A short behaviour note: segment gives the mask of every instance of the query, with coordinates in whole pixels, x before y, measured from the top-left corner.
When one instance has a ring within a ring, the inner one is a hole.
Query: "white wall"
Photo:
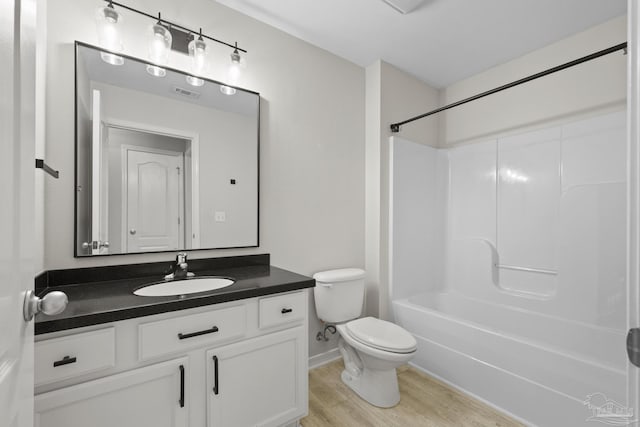
[[[593,114],[606,108],[617,109],[624,105],[626,97],[626,57],[621,51],[588,62],[441,113],[442,120],[440,146],[444,146],[481,139],[488,136],[518,131],[525,126],[533,127],[554,120],[560,120],[579,113],[585,115]],[[626,15],[594,27],[452,85],[442,91],[443,105],[471,96],[626,41]]]
[[[47,35],[46,31],[47,19],[47,7],[46,0],[36,0],[36,7],[37,12],[36,21],[37,31],[36,38],[35,106],[35,148],[34,153],[36,158],[47,159],[46,153],[45,134],[46,101],[45,97],[47,61]],[[37,275],[46,269],[45,264],[45,183],[47,179],[53,179],[40,170],[35,170],[34,191],[35,195],[34,210],[34,235],[35,239],[34,244],[34,269]]]
[[[378,61],[367,68],[367,87],[366,102],[367,116],[366,161],[367,175],[366,194],[367,200],[366,225],[366,263],[368,296],[367,301],[369,313],[386,319],[390,318],[389,293],[389,245],[387,232],[389,223],[389,150],[390,124],[438,107],[439,98],[438,91],[405,72],[383,61]],[[438,118],[431,118],[406,127],[403,132],[402,136],[420,143],[433,146],[437,145],[438,131]]]
[[[238,84],[261,93],[260,249],[192,252],[191,258],[271,252],[272,264],[308,275],[320,270],[346,266],[363,267],[364,260],[364,72],[362,68],[209,0],[161,1],[139,0],[128,2],[130,6],[155,13],[160,9],[165,17],[190,27],[199,28],[219,38],[238,42],[250,52],[247,56],[248,67]],[[173,259],[173,254],[115,256],[107,258],[73,259],[74,81],[74,39],[97,45],[94,14],[97,3],[78,0],[60,0],[48,8],[47,121],[46,128],[48,161],[61,170],[61,178],[46,182],[45,264],[47,269],[82,267],[110,264],[149,262]],[[125,11],[125,53],[146,59],[147,49],[143,33],[151,21]],[[224,80],[230,50],[214,47],[209,78]],[[186,68],[189,60],[180,54],[171,54],[170,65],[176,68]],[[325,345],[311,339],[311,356],[335,346],[335,340]],[[309,328],[313,336],[320,327],[318,321],[312,320]]]

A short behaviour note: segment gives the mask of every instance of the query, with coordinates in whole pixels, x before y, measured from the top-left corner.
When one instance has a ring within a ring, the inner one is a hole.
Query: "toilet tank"
[[[362,311],[364,299],[365,282],[364,284],[365,271],[357,268],[347,268],[318,272],[312,276],[316,281],[316,285],[314,289],[314,295],[316,311],[319,318],[326,323],[342,323],[359,317]]]

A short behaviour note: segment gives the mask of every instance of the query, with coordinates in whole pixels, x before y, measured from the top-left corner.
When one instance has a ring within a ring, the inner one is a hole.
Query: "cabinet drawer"
[[[115,332],[114,327],[41,341],[35,343],[35,385],[37,386],[67,379],[84,374],[110,368],[115,366]]]
[[[283,324],[296,322],[304,319],[307,303],[306,294],[303,292],[296,292],[277,296],[265,298],[259,300],[259,327],[263,329]]]
[[[139,336],[139,359],[144,360],[163,355],[181,351],[185,349],[202,346],[243,336],[246,331],[246,307],[243,305],[217,310],[142,324],[138,326]]]

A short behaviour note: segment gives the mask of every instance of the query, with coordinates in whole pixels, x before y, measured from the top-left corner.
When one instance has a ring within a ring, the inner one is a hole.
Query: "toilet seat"
[[[417,347],[417,343],[414,337],[408,331],[397,325],[386,321],[371,317],[366,317],[348,322],[345,328],[350,337],[362,344],[380,350],[395,353],[399,353],[403,354],[415,352]]]

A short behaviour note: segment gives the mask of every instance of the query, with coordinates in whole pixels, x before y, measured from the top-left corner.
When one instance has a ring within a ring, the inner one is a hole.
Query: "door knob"
[[[136,233],[136,229],[130,229],[129,232],[131,235],[135,235]]]
[[[68,297],[64,292],[58,291],[53,291],[48,293],[40,299],[33,290],[28,290],[25,295],[23,310],[24,319],[27,321],[31,321],[35,315],[41,312],[46,315],[52,316],[60,313],[64,311],[68,303]]]

